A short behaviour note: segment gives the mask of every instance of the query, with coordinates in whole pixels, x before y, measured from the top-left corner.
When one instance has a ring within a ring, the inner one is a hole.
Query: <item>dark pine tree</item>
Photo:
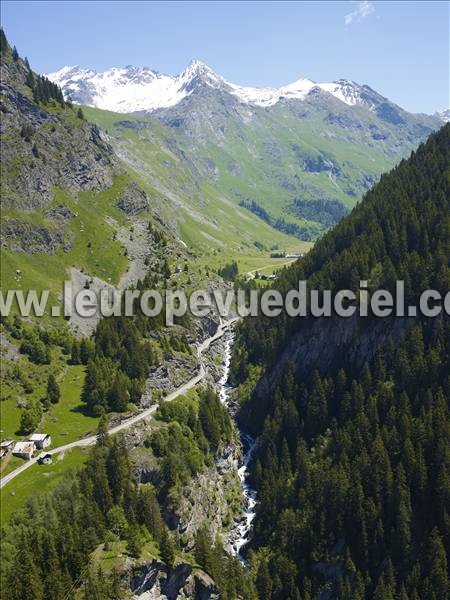
[[[48,378],[47,385],[47,397],[48,401],[54,404],[58,403],[60,399],[61,395],[60,391],[59,386],[54,375],[50,374]]]

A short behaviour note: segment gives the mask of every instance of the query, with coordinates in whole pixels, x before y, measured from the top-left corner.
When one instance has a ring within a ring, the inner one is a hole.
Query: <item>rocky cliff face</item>
[[[114,175],[119,169],[119,165],[110,146],[103,140],[97,127],[88,123],[71,107],[63,108],[51,99],[46,105],[34,102],[31,88],[26,83],[30,71],[20,58],[15,62],[7,52],[2,54],[0,92],[1,96],[2,176],[3,209],[31,210],[49,204],[53,197],[53,188],[57,187],[72,194],[82,191],[102,190],[111,187]]]
[[[213,580],[203,571],[199,569],[194,569],[189,563],[179,563],[169,572],[166,565],[160,561],[154,560],[148,564],[135,570],[130,577],[130,587],[134,600],[180,600],[184,599],[199,600],[218,600],[220,596],[219,591]]]
[[[57,229],[52,224],[48,227],[38,225],[15,218],[5,218],[2,223],[0,239],[1,241],[1,246],[16,252],[23,252],[31,254],[40,253],[46,253],[53,254],[62,248],[66,251],[70,250],[72,241],[72,236],[66,233],[64,227]]]
[[[370,320],[356,316],[350,318],[334,317],[312,320],[297,333],[291,337],[274,365],[261,379],[255,389],[252,405],[269,402],[288,366],[292,368],[295,374],[305,380],[317,369],[322,376],[329,376],[350,365],[357,371],[373,359],[377,351],[385,345],[388,339],[398,340],[404,330],[415,321],[411,318],[401,317],[389,319]],[[242,410],[242,415],[251,415],[251,406]]]
[[[241,514],[243,510],[243,498],[237,473],[240,449],[235,445],[227,445],[213,466],[201,473],[197,474],[191,483],[183,489],[175,511],[172,514],[174,522],[185,539],[189,548],[198,529],[206,526],[212,539],[214,539],[232,525],[236,516]]]
[[[212,540],[232,526],[238,516],[242,514],[244,501],[241,491],[237,470],[241,456],[241,449],[236,441],[223,446],[215,462],[202,471],[193,476],[189,483],[180,489],[175,498],[167,498],[165,509],[165,519],[171,529],[178,530],[185,548],[192,550],[195,536],[199,528],[206,527]],[[137,479],[142,483],[150,483],[158,487],[163,482],[162,463],[153,453],[151,449],[144,446],[145,440],[149,432],[148,425],[144,423],[125,433],[126,444],[132,449],[132,459]]]

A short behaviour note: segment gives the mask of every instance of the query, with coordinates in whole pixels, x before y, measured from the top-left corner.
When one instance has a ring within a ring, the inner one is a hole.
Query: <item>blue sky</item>
[[[430,112],[449,107],[449,2],[443,2],[251,2],[102,2],[2,1],[2,24],[9,39],[39,72],[50,72],[68,64],[103,70],[113,66],[147,66],[165,73],[175,74],[183,70],[192,58],[200,59],[227,79],[239,84],[261,86],[278,86],[302,77],[324,82],[343,77],[367,84],[412,112]]]

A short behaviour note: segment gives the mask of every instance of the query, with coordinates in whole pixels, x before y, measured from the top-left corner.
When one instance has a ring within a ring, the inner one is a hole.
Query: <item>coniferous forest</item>
[[[336,345],[332,361],[305,372],[301,365],[279,357],[294,355],[295,336],[306,335],[313,319],[247,319],[241,327],[233,364],[235,379],[243,381],[265,371],[264,383],[242,397],[241,422],[261,439],[252,471],[259,498],[253,545],[262,557],[257,582],[260,599],[310,599],[326,592],[339,599],[410,600],[438,600],[449,596],[448,555],[450,548],[449,410],[450,384],[450,323],[445,315],[435,318],[393,319],[381,333],[374,316],[359,324],[358,339],[370,338],[370,354],[361,364],[350,341],[344,346],[330,336],[329,343]],[[314,289],[356,289],[369,272],[369,286],[392,289],[396,279],[404,279],[407,300],[415,301],[421,291],[432,288],[444,294],[449,290],[450,224],[450,125],[446,126],[378,183],[355,210],[320,241],[307,257],[281,275],[280,289],[289,289],[305,278]]]
[[[2,531],[2,557],[0,583],[3,596],[16,600],[33,599],[68,600],[78,598],[85,600],[118,600],[129,597],[129,583],[116,568],[105,573],[93,558],[99,547],[106,551],[119,541],[128,557],[139,558],[144,545],[153,542],[161,559],[170,573],[180,552],[181,541],[176,532],[170,532],[164,520],[164,509],[176,490],[214,459],[221,443],[231,438],[231,424],[228,414],[212,390],[200,390],[199,403],[187,409],[184,401],[163,405],[160,412],[161,421],[169,424],[167,429],[157,429],[150,434],[146,443],[161,459],[163,476],[158,486],[139,482],[126,444],[121,436],[110,438],[107,433],[108,421],[106,417],[101,420],[95,446],[83,467],[67,475],[52,493],[29,500],[25,509],[16,514]],[[226,554],[219,540],[212,540],[206,530],[200,528],[195,537],[195,561],[220,585],[221,597],[231,600],[242,590],[249,589],[249,596],[254,594],[240,563]]]

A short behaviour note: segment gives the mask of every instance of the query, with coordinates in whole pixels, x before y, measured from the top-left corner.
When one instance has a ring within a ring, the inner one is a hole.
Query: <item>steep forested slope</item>
[[[450,547],[448,511],[450,497],[449,468],[450,329],[448,315],[433,318],[351,319],[276,318],[247,319],[241,329],[233,362],[235,378],[247,382],[241,389],[241,421],[261,437],[253,474],[259,493],[254,544],[258,549],[259,565],[257,583],[261,598],[311,598],[438,599],[448,597],[447,558]],[[396,279],[404,279],[408,304],[430,286],[444,294],[449,290],[450,222],[449,168],[450,125],[446,125],[374,187],[358,207],[280,279],[281,291],[296,287],[300,279],[307,279],[311,289],[357,289],[360,280],[368,280],[370,292],[379,287],[393,290]],[[249,395],[247,379],[258,385]]]
[[[160,426],[149,433],[148,446],[153,448],[161,466],[161,475],[156,485],[141,482],[136,468],[136,456],[129,449],[123,438],[110,439],[106,433],[106,420],[101,423],[96,444],[83,467],[68,474],[51,494],[36,496],[2,529],[2,565],[0,571],[2,594],[15,600],[70,599],[99,600],[131,598],[131,589],[145,596],[153,591],[158,598],[197,597],[216,598],[220,588],[221,597],[230,600],[235,597],[236,589],[244,590],[246,585],[242,568],[238,561],[227,556],[219,542],[214,544],[207,532],[200,529],[196,536],[195,558],[185,551],[186,541],[178,532],[169,532],[163,518],[167,512],[168,498],[175,499],[175,488],[187,483],[193,475],[203,469],[205,461],[211,463],[232,434],[230,417],[212,390],[202,390],[187,406],[183,399],[162,410]],[[200,570],[199,565],[214,577],[214,581]],[[179,460],[182,452],[184,461]]]

